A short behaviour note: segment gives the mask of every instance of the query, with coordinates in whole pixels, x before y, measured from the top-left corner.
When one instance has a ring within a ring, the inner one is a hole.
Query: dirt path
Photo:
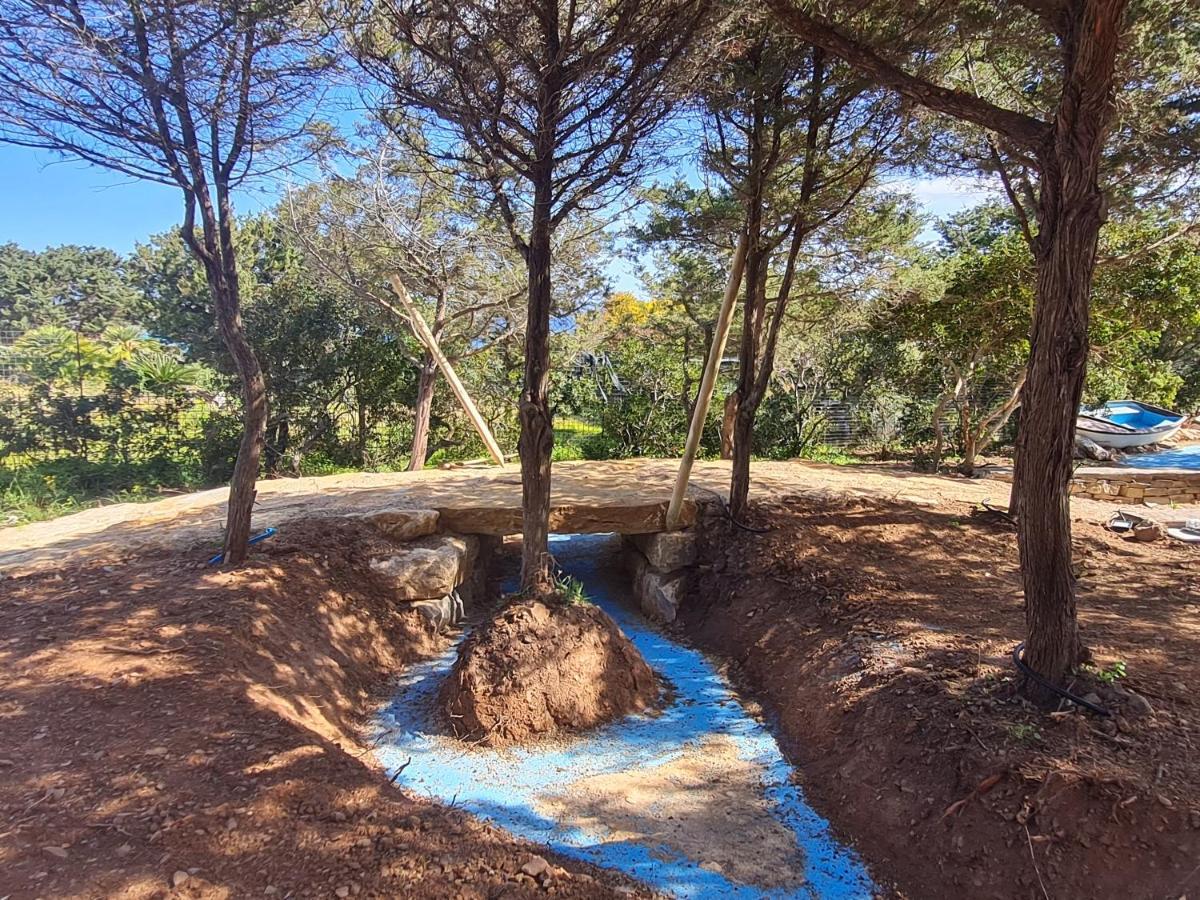
[[[223,487],[142,504],[121,504],[95,508],[47,522],[0,529],[0,573],[16,574],[54,567],[83,553],[116,561],[154,548],[189,547],[203,541],[218,546],[227,493]],[[462,514],[506,518],[519,523],[520,473],[512,468],[430,470],[414,473],[360,473],[312,478],[261,481],[253,522],[256,529],[303,517],[344,514],[397,506],[434,508]],[[764,500],[785,495],[817,499],[847,496],[937,505],[952,502],[1006,501],[1009,487],[1001,482],[916,474],[902,465],[837,466],[798,462],[755,462],[753,469],[753,498]],[[611,519],[653,504],[666,508],[678,463],[669,459],[555,463],[553,505],[572,514],[586,508],[607,509]],[[727,496],[729,463],[702,460],[693,473],[693,497],[709,492]],[[1115,511],[1115,505],[1077,498],[1071,505],[1076,516],[1099,523]],[[1141,509],[1141,514],[1161,519],[1200,515],[1200,506],[1189,509]]]

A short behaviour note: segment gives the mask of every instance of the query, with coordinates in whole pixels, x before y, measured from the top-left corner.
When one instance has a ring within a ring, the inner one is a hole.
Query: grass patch
[[[87,463],[74,459],[61,459],[17,467],[0,467],[0,526],[11,526],[52,519],[87,508],[123,502],[145,502],[158,499],[165,494],[205,487],[200,479],[177,464],[161,460],[141,464]]]

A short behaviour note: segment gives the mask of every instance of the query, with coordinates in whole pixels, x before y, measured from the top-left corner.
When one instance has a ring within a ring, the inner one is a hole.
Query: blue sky
[[[12,242],[33,251],[64,243],[108,247],[122,253],[130,252],[138,242],[176,226],[182,216],[182,200],[177,189],[141,182],[73,161],[59,161],[53,154],[0,144],[0,243]],[[988,194],[980,183],[965,179],[938,178],[934,179],[905,179],[899,183],[911,190],[929,214],[940,217],[981,201]],[[242,191],[236,200],[239,212],[252,212],[270,204],[276,192],[266,184],[259,191]],[[611,268],[615,289],[637,291],[638,285],[627,262],[619,261]]]

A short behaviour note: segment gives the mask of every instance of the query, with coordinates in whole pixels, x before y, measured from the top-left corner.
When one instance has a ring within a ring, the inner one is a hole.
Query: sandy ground
[[[793,832],[772,815],[760,788],[766,776],[762,766],[742,759],[734,742],[723,736],[714,736],[666,764],[632,771],[588,777],[567,784],[561,793],[545,800],[538,809],[566,827],[578,827],[599,840],[636,842],[653,847],[661,847],[701,861],[701,866],[725,875],[729,880],[768,891],[793,891],[804,883],[804,861]],[[753,855],[745,852],[746,846],[754,847]]]
[[[182,548],[207,540],[218,549],[227,495],[224,487],[145,503],[127,503],[95,508],[51,521],[0,529],[0,573],[14,575],[52,568],[67,560],[78,561],[81,554],[118,560],[154,548]],[[358,473],[311,478],[260,481],[253,525],[256,530],[295,518],[352,513],[399,506],[446,509],[520,510],[520,473],[512,466],[505,468],[430,470],[414,473]],[[903,465],[834,466],[804,461],[754,463],[752,497],[760,500],[784,496],[861,498],[905,501],[920,504],[1006,502],[1009,486],[997,481],[917,474]],[[675,460],[572,461],[555,464],[553,506],[570,511],[609,507],[633,511],[668,502],[678,465]],[[727,497],[730,463],[704,460],[694,467],[691,495],[699,499],[708,491]],[[1119,508],[1114,504],[1075,499],[1071,506],[1076,517],[1102,522]],[[1138,508],[1139,514],[1161,520],[1200,516],[1200,505],[1187,508]]]

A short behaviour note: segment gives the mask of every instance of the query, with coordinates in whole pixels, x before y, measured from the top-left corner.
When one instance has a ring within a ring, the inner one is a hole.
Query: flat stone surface
[[[398,508],[370,512],[363,515],[363,519],[392,540],[406,541],[432,534],[438,530],[439,514],[437,510],[423,509]]]
[[[283,527],[290,519],[354,515],[400,508],[438,510],[442,530],[495,534],[519,532],[521,493],[519,469],[511,466],[395,473],[350,473],[330,476],[262,480],[258,483],[252,528]],[[115,561],[164,548],[189,549],[200,562],[218,551],[229,490],[218,488],[145,503],[124,503],[94,508],[46,522],[0,529],[0,573],[14,575],[52,569],[87,558]],[[661,531],[679,460],[638,460],[561,462],[553,464],[553,528],[559,532],[608,530],[623,533]],[[799,496],[810,500],[859,498],[916,503],[1007,501],[1008,486],[992,478],[973,479],[916,473],[908,465],[887,463],[841,466],[803,461],[758,461],[751,466],[751,499]],[[690,525],[696,514],[695,501],[728,495],[730,463],[704,459],[695,465],[684,523]],[[1072,501],[1072,513],[1101,523],[1112,514],[1112,505],[1077,496]],[[1143,512],[1166,520],[1200,517],[1200,503]],[[476,516],[474,528],[463,527]]]

